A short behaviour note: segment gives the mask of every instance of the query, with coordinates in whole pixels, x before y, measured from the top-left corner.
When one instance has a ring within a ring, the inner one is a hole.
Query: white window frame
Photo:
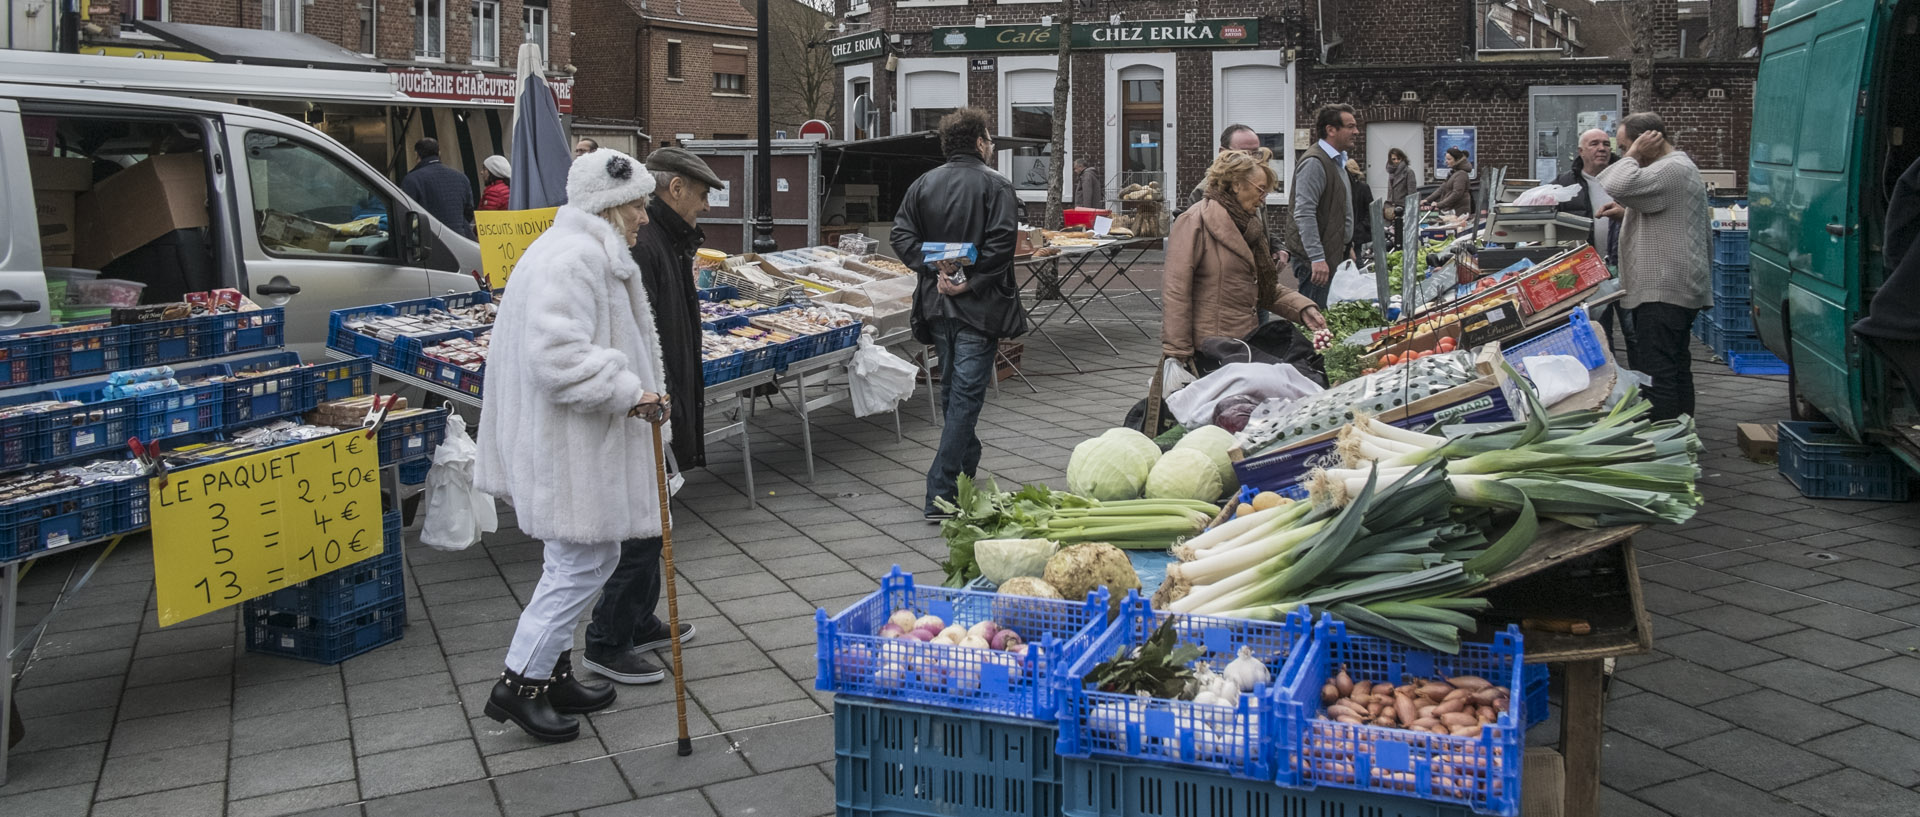
[[[1297,125],[1297,103],[1298,89],[1294,64],[1285,60],[1283,52],[1278,50],[1252,51],[1215,52],[1213,56],[1213,102],[1214,120],[1212,132],[1216,137],[1210,144],[1217,144],[1217,135],[1233,122],[1225,120],[1224,87],[1223,81],[1225,69],[1248,66],[1280,67],[1285,73],[1285,82],[1288,89],[1288,99],[1273,103],[1283,112],[1282,151],[1274,158],[1281,163],[1281,188],[1267,196],[1266,203],[1271,206],[1288,204],[1295,155],[1292,135]]]
[[[893,134],[906,134],[911,124],[911,103],[902,96],[910,85],[908,78],[913,74],[925,72],[945,72],[957,75],[961,94],[958,107],[965,107],[970,103],[968,81],[969,59],[965,57],[922,57],[900,59],[896,73],[895,91],[896,95],[893,113]]]
[[[710,79],[710,93],[715,96],[733,98],[750,96],[753,67],[748,65],[747,73],[736,75],[741,77],[741,88],[737,90],[723,90],[717,87],[717,82]],[[750,55],[748,47],[718,43],[714,43],[712,47],[715,52],[722,51],[739,52]],[[686,47],[682,45],[682,70],[684,79],[685,69],[684,61],[686,54]],[[719,72],[709,71],[710,75],[714,77],[721,76]]]
[[[129,40],[137,40],[160,41],[156,36],[129,28],[123,26],[119,32],[119,38]],[[138,0],[128,0],[129,14],[123,19],[147,21],[147,18],[140,16],[138,12],[140,5]],[[160,16],[157,22],[165,22],[170,21],[170,0],[160,0]]]
[[[357,0],[354,4],[354,19],[359,22],[361,9],[365,8],[368,12],[366,22],[368,50],[355,52],[368,57],[374,57],[377,53],[379,39],[378,32],[379,0]]]
[[[552,59],[549,51],[550,33],[550,10],[547,6],[523,5],[523,42],[533,43],[541,49],[543,59]],[[534,29],[532,19],[537,14],[539,18],[539,37],[536,41],[532,35]]]
[[[298,33],[303,32],[304,0],[261,0],[262,16],[261,20],[262,30]],[[283,26],[277,12],[287,8],[291,9],[292,24],[290,28]],[[270,28],[267,24],[269,10],[275,11],[274,24]]]
[[[1010,134],[1011,110],[1014,104],[1007,91],[1007,77],[1016,71],[1043,70],[1057,75],[1058,60],[1055,54],[1041,56],[1003,56],[998,58],[997,84],[999,133]],[[1072,164],[1073,127],[1071,94],[1069,94],[1067,117],[1066,157],[1054,157],[1056,169],[1062,174],[1064,200],[1072,198]],[[1046,190],[1020,190],[1016,188],[1016,193],[1021,200],[1029,202],[1045,202],[1048,195]],[[1008,150],[997,153],[997,166],[1003,175],[1012,176],[1012,152]],[[1036,104],[1038,100],[1022,100],[1020,104]],[[1045,102],[1051,106],[1052,100],[1050,96]]]
[[[413,49],[414,60],[418,62],[433,63],[446,63],[446,0],[413,0],[413,18],[416,31],[416,42]],[[428,11],[438,7],[438,26],[437,38],[440,50],[437,55],[422,53],[419,33],[423,25],[427,25]]]
[[[856,131],[856,124],[853,119],[853,83],[858,80],[866,80],[869,95],[873,94],[874,82],[874,71],[872,62],[847,66],[842,69],[842,81],[845,98],[843,109],[843,132],[849,140]],[[879,135],[870,133],[869,137]]]
[[[1118,76],[1123,69],[1138,65],[1150,66],[1162,69],[1163,121],[1162,148],[1164,181],[1162,191],[1169,202],[1177,202],[1185,193],[1179,181],[1179,153],[1167,145],[1177,145],[1179,114],[1176,58],[1174,52],[1109,52],[1104,54],[1105,90],[1105,123],[1101,153],[1105,158],[1105,178],[1119,179],[1121,158],[1116,150],[1120,131],[1124,92]]]
[[[685,82],[685,45],[682,40],[669,38],[666,42],[666,65],[662,75],[663,79],[669,82]],[[674,64],[673,55],[677,45],[680,58],[678,67],[679,75],[675,74],[676,67]]]
[[[474,22],[470,27],[469,37],[470,45],[469,58],[474,65],[495,66],[501,64],[501,21],[502,3],[498,0],[470,0],[470,20]],[[483,12],[487,6],[491,6],[492,14],[492,28],[494,53],[491,59],[482,59],[475,38],[484,32],[485,18]]]

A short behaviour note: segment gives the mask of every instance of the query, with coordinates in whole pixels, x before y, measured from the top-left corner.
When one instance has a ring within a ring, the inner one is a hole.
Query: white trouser
[[[575,629],[582,615],[613,572],[622,552],[619,543],[577,544],[550,541],[545,543],[542,576],[526,608],[521,615],[507,655],[506,667],[534,681],[547,679],[563,651],[573,645]]]

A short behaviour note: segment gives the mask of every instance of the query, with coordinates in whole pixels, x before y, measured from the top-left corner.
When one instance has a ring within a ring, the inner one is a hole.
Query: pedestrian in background
[[[438,141],[430,137],[423,137],[415,143],[416,166],[402,181],[403,192],[420,205],[436,220],[470,239],[477,237],[473,224],[475,202],[472,187],[464,174],[442,163]]]
[[[1252,156],[1235,150],[1222,151],[1205,176],[1206,197],[1181,213],[1169,232],[1163,283],[1163,355],[1189,364],[1199,343],[1207,337],[1245,338],[1257,328],[1256,310],[1273,310],[1282,317],[1317,331],[1326,325],[1312,299],[1278,284],[1278,274],[1273,262],[1266,235],[1254,215],[1279,182],[1266,148],[1256,148]],[[1261,288],[1267,280],[1275,282],[1273,290]]]
[[[502,303],[494,326],[484,394],[489,419],[480,426],[475,486],[512,504],[522,531],[544,542],[542,575],[517,624],[501,675],[483,710],[494,721],[511,721],[538,740],[561,743],[578,737],[579,722],[568,715],[598,711],[612,704],[617,694],[609,685],[586,685],[573,676],[569,657],[576,625],[619,561],[622,540],[659,536],[667,509],[660,507],[653,441],[670,416],[662,358],[651,305],[630,249],[647,220],[646,201],[656,182],[636,161],[616,151],[597,151],[573,161],[567,180],[568,203],[559,208],[552,225],[529,246],[514,270],[515,295]]]
[[[594,139],[582,137],[576,142],[573,152],[576,158],[598,150],[600,146]]]
[[[479,210],[505,210],[509,208],[511,167],[506,158],[496,154],[488,157],[483,161],[481,178],[483,187]]]
[[[1467,151],[1456,146],[1447,148],[1445,162],[1450,172],[1438,188],[1422,203],[1423,209],[1435,210],[1446,213],[1458,214],[1462,213],[1471,214],[1474,208],[1471,187],[1472,162]]]
[[[1646,111],[1623,118],[1617,134],[1620,145],[1629,145],[1624,156],[1601,173],[1598,180],[1613,202],[1595,212],[1597,216],[1622,219],[1619,253],[1629,366],[1653,379],[1647,390],[1654,420],[1669,419],[1694,411],[1694,391],[1691,372],[1690,329],[1698,311],[1711,306],[1711,234],[1706,189],[1697,167],[1688,155],[1674,148],[1660,115]]]
[[[959,474],[976,474],[982,447],[974,431],[995,366],[999,340],[1023,335],[1028,326],[1013,268],[1018,205],[1011,181],[987,165],[995,153],[986,115],[978,109],[963,108],[940,119],[938,131],[947,162],[912,183],[899,206],[890,239],[897,256],[916,272],[918,283],[910,319],[916,340],[933,347],[939,360],[943,424],[939,445],[927,474],[924,509],[927,520],[936,521],[948,516],[935,505],[935,499],[953,500]],[[979,257],[968,267],[949,261],[928,264],[920,247],[927,242],[973,243]]]
[[[1104,184],[1099,172],[1092,167],[1090,161],[1084,157],[1074,160],[1075,184],[1073,201],[1076,207],[1102,209],[1105,203]]]
[[[1407,199],[1417,193],[1418,179],[1405,152],[1399,148],[1389,148],[1387,166],[1389,181],[1384,211],[1388,219],[1388,233],[1391,247],[1400,247],[1402,240],[1400,227]]]
[[[1339,104],[1322,107],[1316,114],[1314,132],[1316,143],[1305,152],[1295,171],[1292,194],[1292,219],[1287,231],[1287,246],[1299,291],[1321,308],[1325,308],[1334,267],[1347,257],[1355,223],[1351,188],[1344,169],[1359,130],[1351,105]]]
[[[1365,257],[1366,248],[1372,245],[1372,211],[1373,196],[1365,172],[1356,159],[1348,158],[1345,168],[1350,178],[1354,224],[1353,233],[1351,241],[1352,257],[1358,262]]]
[[[680,147],[656,149],[645,162],[656,184],[644,224],[631,250],[654,313],[663,355],[667,392],[671,403],[683,409],[672,413],[672,451],[678,470],[704,466],[704,387],[700,314],[692,262],[705,237],[697,221],[707,209],[707,191],[726,186],[703,160]],[[620,560],[593,610],[587,630],[583,664],[602,676],[625,684],[648,684],[663,680],[666,672],[647,658],[647,653],[671,645],[669,626],[655,615],[662,586],[661,560],[664,542],[659,535],[622,541]],[[695,636],[693,623],[681,621],[679,639],[684,644]]]
[[[1557,206],[1558,211],[1593,219],[1588,239],[1610,269],[1616,267],[1618,234],[1621,226],[1619,219],[1596,215],[1612,203],[1612,199],[1597,178],[1616,157],[1612,151],[1611,136],[1596,127],[1581,134],[1571,168],[1553,181],[1557,186],[1580,186],[1580,192]],[[1610,347],[1613,343],[1616,323],[1615,305],[1610,303],[1599,307],[1594,317],[1605,329]]]

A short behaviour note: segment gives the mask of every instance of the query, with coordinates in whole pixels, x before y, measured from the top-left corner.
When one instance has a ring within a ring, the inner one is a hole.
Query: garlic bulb
[[[1223,677],[1230,680],[1243,691],[1250,691],[1271,681],[1271,675],[1265,664],[1253,657],[1250,647],[1242,646],[1234,660],[1228,664],[1223,673]]]

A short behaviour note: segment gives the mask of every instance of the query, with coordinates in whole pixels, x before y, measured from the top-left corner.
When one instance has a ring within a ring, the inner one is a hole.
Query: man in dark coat
[[[1580,193],[1557,206],[1557,211],[1593,219],[1589,240],[1609,266],[1615,265],[1621,220],[1594,216],[1613,201],[1596,179],[1618,156],[1611,151],[1611,136],[1601,129],[1590,129],[1580,135],[1579,147],[1570,169],[1552,181],[1559,186],[1580,186]],[[1598,308],[1595,318],[1604,326],[1611,347],[1615,331],[1615,305],[1607,304]]]
[[[436,220],[470,239],[477,238],[473,221],[475,202],[473,187],[465,175],[441,162],[438,140],[428,137],[416,141],[414,148],[418,160],[416,166],[402,181],[403,192],[426,209]]]
[[[1904,381],[1910,402],[1920,406],[1920,160],[1916,160],[1899,178],[1887,208],[1884,236],[1884,259],[1888,275],[1871,300],[1868,316],[1855,323],[1852,330],[1885,359],[1890,371]]]
[[[661,343],[668,395],[675,409],[671,414],[672,452],[678,469],[704,466],[704,382],[702,370],[700,313],[691,262],[705,239],[697,220],[707,209],[708,190],[726,186],[703,160],[680,147],[657,149],[645,162],[655,179],[654,194],[647,207],[648,223],[641,227],[632,252],[655,313],[655,324]],[[645,653],[670,645],[667,625],[654,614],[660,597],[662,537],[623,541],[620,562],[604,588],[588,627],[584,664],[611,680],[633,685],[663,680],[665,671],[645,657]],[[684,643],[694,635],[692,623],[682,622],[680,640]]]
[[[935,499],[953,500],[959,474],[975,475],[983,448],[974,431],[995,366],[999,340],[1023,335],[1028,325],[1013,267],[1017,226],[1017,202],[1011,182],[985,163],[995,154],[986,114],[970,107],[945,116],[938,128],[947,163],[923,175],[910,186],[898,210],[890,239],[898,258],[918,274],[911,321],[916,340],[933,346],[939,359],[944,423],[938,450],[928,470],[925,503],[925,518],[936,521],[947,516],[935,505]],[[926,262],[921,245],[930,242],[974,244],[978,254],[972,265],[962,266],[951,261]]]

